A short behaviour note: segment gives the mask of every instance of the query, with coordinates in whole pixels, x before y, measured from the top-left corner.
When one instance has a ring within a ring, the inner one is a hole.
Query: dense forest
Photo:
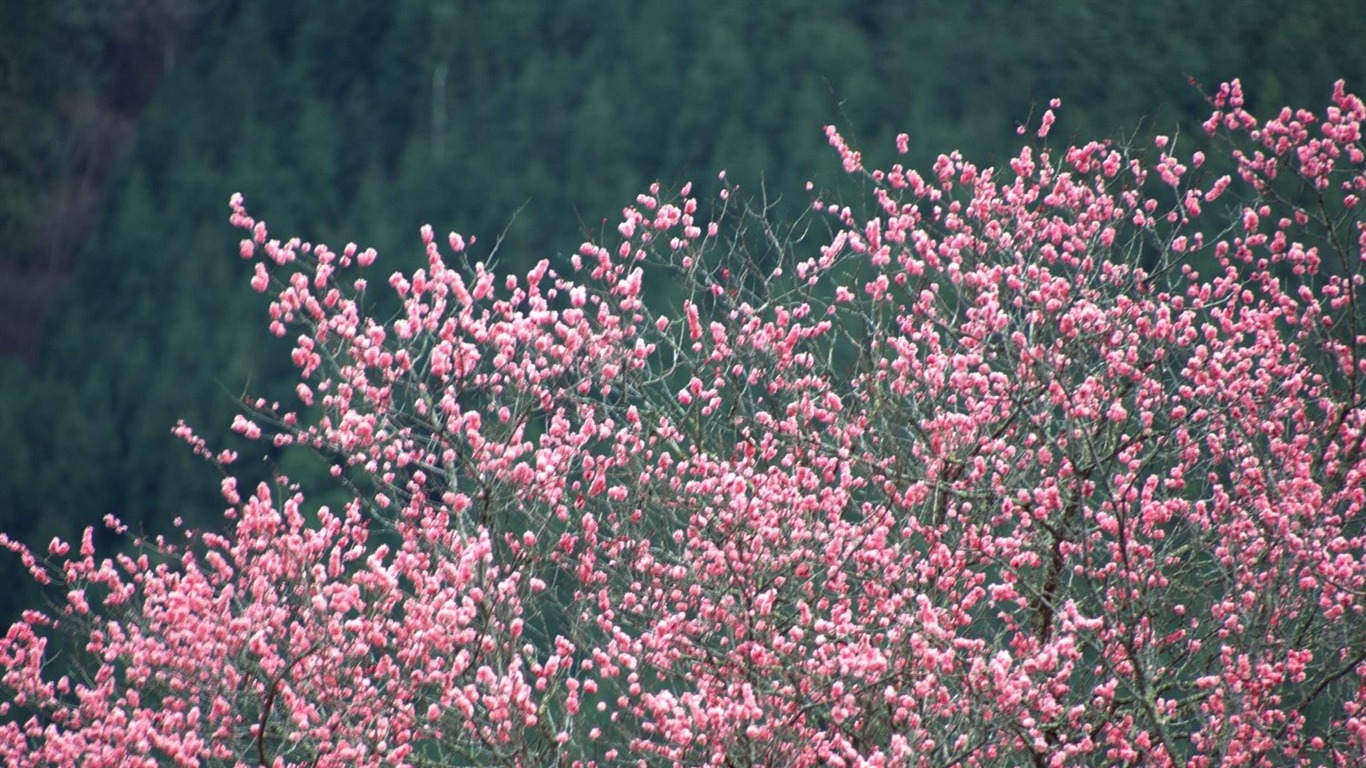
[[[228,195],[240,190],[273,226],[340,246],[349,240],[376,247],[391,269],[410,266],[422,253],[416,230],[424,223],[480,238],[470,255],[514,271],[573,252],[650,182],[708,184],[722,168],[752,194],[777,201],[774,216],[792,215],[806,204],[804,183],[838,184],[838,160],[826,145],[821,126],[834,123],[876,162],[891,155],[896,133],[911,134],[909,164],[922,167],[954,148],[984,164],[1013,150],[1017,127],[1058,96],[1063,104],[1053,141],[1110,137],[1125,143],[1161,131],[1196,145],[1205,138],[1192,127],[1209,112],[1202,93],[1236,75],[1260,105],[1322,102],[1335,78],[1366,87],[1366,9],[1354,2],[1146,0],[1142,2],[936,2],[901,0],[795,0],[710,2],[451,0],[0,0],[0,366],[0,529],[35,545],[116,514],[136,531],[168,533],[177,517],[194,526],[213,526],[222,507],[215,471],[170,434],[181,418],[216,445],[236,445],[226,431],[243,393],[282,395],[289,358],[264,340],[264,303],[250,291],[226,220]],[[304,456],[280,454],[256,471],[312,472]],[[18,563],[3,559],[0,581],[14,583]]]

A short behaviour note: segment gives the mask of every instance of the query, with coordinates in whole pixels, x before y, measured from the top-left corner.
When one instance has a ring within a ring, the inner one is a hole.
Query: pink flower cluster
[[[246,437],[320,451],[353,499],[342,512],[314,506],[284,477],[243,497],[232,477],[223,483],[231,532],[98,560],[88,532],[76,555],[56,541],[44,559],[6,538],[38,578],[69,589],[64,609],[29,613],[0,640],[0,753],[7,765],[353,765],[1212,766],[1361,766],[1366,752],[1366,311],[1358,300],[1366,267],[1364,104],[1339,84],[1323,117],[1290,109],[1263,123],[1247,113],[1236,81],[1218,91],[1207,131],[1230,145],[1226,168],[1162,135],[1145,151],[1096,142],[1059,150],[1029,145],[1001,169],[943,155],[927,175],[901,166],[871,171],[833,127],[826,131],[845,168],[871,187],[868,209],[816,201],[808,215],[827,225],[819,243],[809,220],[782,228],[729,193],[708,223],[687,191],[667,199],[656,186],[625,209],[614,242],[582,245],[565,276],[544,261],[524,277],[449,268],[431,228],[423,228],[427,267],[387,279],[402,309],[382,318],[365,308],[375,252],[272,239],[235,195],[231,208],[256,290],[271,293],[270,330],[294,338],[298,408],[259,401],[232,426]],[[646,298],[651,285],[686,285],[678,303]],[[52,647],[74,636],[70,669]],[[1042,141],[1057,118],[1050,108],[1034,135]],[[196,452],[216,456],[181,425]]]

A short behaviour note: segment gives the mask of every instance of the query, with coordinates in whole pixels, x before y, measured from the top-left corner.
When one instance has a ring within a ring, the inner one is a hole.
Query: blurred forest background
[[[1053,142],[1176,133],[1188,153],[1206,139],[1195,127],[1210,111],[1192,78],[1207,90],[1236,75],[1251,92],[1253,113],[1286,103],[1319,108],[1338,77],[1366,89],[1366,5],[1356,0],[1131,0],[1127,2],[946,0],[0,0],[0,529],[39,548],[114,513],[139,532],[171,534],[177,516],[193,527],[220,525],[219,474],[169,433],[181,417],[217,447],[245,448],[226,431],[243,392],[284,399],[293,373],[286,353],[265,333],[264,300],[250,291],[227,218],[229,194],[239,190],[276,235],[377,247],[383,275],[421,262],[420,224],[480,237],[471,258],[482,258],[505,229],[499,268],[520,271],[542,258],[561,259],[597,233],[653,180],[671,189],[695,179],[705,195],[721,169],[747,190],[783,196],[779,217],[806,207],[805,181],[834,185],[840,170],[820,128],[834,122],[874,164],[890,160],[896,133],[911,134],[911,165],[923,168],[952,148],[985,165],[1017,151],[1016,124],[1037,117],[1052,96],[1064,100]],[[34,600],[15,558],[0,553],[0,621]],[[253,444],[240,471],[265,476],[277,466],[298,477],[317,471],[302,457],[261,455]]]

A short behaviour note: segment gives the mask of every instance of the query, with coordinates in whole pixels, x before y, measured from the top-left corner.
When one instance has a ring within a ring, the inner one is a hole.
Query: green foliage
[[[23,96],[20,88],[19,65],[8,30],[0,24],[0,113],[9,117],[0,121],[0,241],[11,242],[26,234],[25,227],[31,203],[28,179],[30,172],[28,166],[25,135],[23,127]]]

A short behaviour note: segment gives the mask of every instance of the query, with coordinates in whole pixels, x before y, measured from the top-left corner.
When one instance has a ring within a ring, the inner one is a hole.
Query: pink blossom
[[[1247,113],[1237,81],[1219,89],[1206,130],[1226,133],[1235,174],[1209,181],[1191,175],[1160,136],[1155,159],[1100,141],[1061,150],[1030,144],[995,169],[947,152],[929,169],[870,169],[833,127],[826,134],[844,169],[869,186],[868,201],[821,201],[822,237],[781,245],[768,264],[725,250],[743,232],[780,232],[733,187],[721,218],[703,223],[697,201],[655,185],[624,209],[616,245],[583,244],[567,277],[544,261],[523,276],[449,265],[429,226],[421,230],[423,269],[392,274],[397,313],[372,316],[353,271],[373,265],[375,252],[271,239],[234,194],[230,221],[249,236],[253,288],[269,293],[268,328],[292,339],[300,410],[258,397],[231,424],[244,437],[315,448],[338,483],[306,493],[285,476],[259,483],[223,478],[224,528],[97,556],[93,530],[75,547],[56,539],[42,559],[9,536],[0,541],[62,604],[28,612],[0,639],[0,758],[11,765],[421,765],[434,758],[463,764],[576,765],[1354,766],[1366,749],[1366,535],[1366,368],[1361,295],[1362,102],[1338,84],[1323,117],[1287,108],[1264,122]],[[230,457],[179,423],[173,431],[197,454],[226,466]],[[683,290],[679,302],[656,300],[648,282],[663,274]],[[1046,138],[1058,101],[1052,101],[1035,139]],[[479,248],[453,233],[450,252]],[[1308,189],[1322,207],[1298,207]]]

